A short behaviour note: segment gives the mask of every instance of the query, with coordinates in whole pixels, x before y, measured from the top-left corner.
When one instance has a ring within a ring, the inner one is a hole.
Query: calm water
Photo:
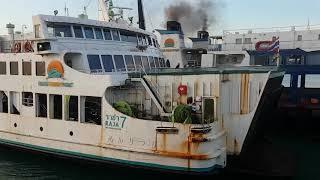
[[[128,177],[136,179],[142,176],[148,179],[152,178],[152,174],[144,173],[129,169],[104,167],[96,165],[82,164],[79,162],[45,156],[46,155],[39,155],[27,152],[23,152],[1,147],[0,150],[0,179],[109,179],[113,178],[120,179],[127,179]]]
[[[88,179],[109,179],[113,180],[130,179],[148,180],[165,179],[176,179],[185,178],[186,176],[171,175],[162,173],[162,174],[147,171],[149,170],[137,170],[130,168],[126,168],[112,167],[104,165],[93,165],[64,159],[60,159],[43,155],[35,154],[28,152],[23,152],[0,146],[0,180],[5,179]],[[295,127],[289,127],[292,132],[286,132],[282,129],[270,135],[270,137],[276,149],[282,149],[282,151],[294,154],[295,164],[296,167],[294,180],[320,179],[320,154],[320,121],[316,120],[317,124],[309,123],[304,119],[304,124],[310,124],[311,129],[305,128],[307,129],[306,133],[301,131],[300,119]],[[271,179],[264,177],[256,177],[245,175],[226,173],[218,176],[199,177],[193,179],[218,179],[216,180],[231,179],[234,175],[238,179],[242,178],[251,179]],[[290,119],[288,123],[295,124]],[[316,135],[309,132],[317,132]],[[287,122],[285,128],[288,129]]]

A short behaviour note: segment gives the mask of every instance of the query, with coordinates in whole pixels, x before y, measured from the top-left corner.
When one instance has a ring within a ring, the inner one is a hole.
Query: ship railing
[[[274,27],[264,28],[251,28],[238,29],[224,30],[223,33],[224,35],[235,34],[247,34],[260,33],[277,32],[297,31],[312,30],[319,30],[320,28],[320,24],[316,24],[314,25],[309,25],[291,26]]]

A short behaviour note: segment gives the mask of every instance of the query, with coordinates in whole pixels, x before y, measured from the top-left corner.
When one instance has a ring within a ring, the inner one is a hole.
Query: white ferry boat
[[[250,142],[261,123],[258,118],[269,113],[268,109],[277,98],[281,88],[281,83],[284,73],[276,68],[263,67],[211,68],[189,69],[164,69],[166,64],[155,35],[144,30],[142,22],[139,28],[135,28],[121,18],[115,19],[107,14],[102,14],[102,21],[60,16],[38,15],[33,17],[34,32],[27,34],[16,34],[13,24],[7,24],[9,35],[1,36],[0,73],[0,144],[59,156],[84,160],[158,170],[191,173],[211,172],[227,165],[227,152],[231,155],[240,154]],[[112,9],[108,1],[100,1],[103,8]]]

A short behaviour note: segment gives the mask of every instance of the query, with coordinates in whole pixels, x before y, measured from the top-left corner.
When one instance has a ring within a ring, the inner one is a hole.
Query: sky
[[[285,26],[300,25],[307,25],[309,20],[310,24],[320,24],[320,15],[319,11],[320,5],[320,0],[234,0],[211,0],[218,2],[218,6],[215,10],[217,11],[217,22],[209,28],[210,33],[221,34],[223,30],[235,29],[260,28]],[[68,7],[70,16],[76,16],[83,13],[83,7],[89,4],[87,13],[88,13],[90,19],[96,19],[98,15],[97,0],[0,0],[1,4],[0,9],[0,34],[4,34],[7,32],[5,25],[10,22],[16,25],[16,31],[21,31],[23,25],[27,25],[27,31],[32,31],[32,16],[39,14],[53,14],[53,10],[58,10],[60,15],[65,15],[64,11],[65,3]],[[148,30],[163,28],[163,25],[165,21],[164,10],[170,4],[175,3],[180,0],[144,0],[146,18]],[[136,0],[114,0],[115,6],[128,7],[134,8],[135,9],[127,13],[130,16],[136,16]],[[183,0],[194,3],[202,0]],[[135,22],[138,20],[135,17]]]

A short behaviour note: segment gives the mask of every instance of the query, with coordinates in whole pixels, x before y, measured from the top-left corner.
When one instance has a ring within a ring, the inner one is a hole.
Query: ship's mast
[[[110,4],[114,4],[112,2],[112,0],[99,0],[99,21],[107,21],[107,23],[110,19],[109,14],[110,8]]]

